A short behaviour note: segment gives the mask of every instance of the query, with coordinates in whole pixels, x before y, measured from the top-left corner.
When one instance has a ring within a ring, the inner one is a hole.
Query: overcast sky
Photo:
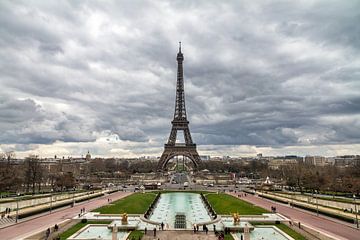
[[[43,156],[83,155],[89,150],[94,156],[112,156],[121,157],[150,155],[159,156],[169,135],[174,110],[178,41],[183,42],[186,104],[193,140],[197,144],[200,155],[252,156],[261,152],[265,155],[306,154],[327,155],[360,154],[360,1],[245,1],[79,1],[3,1],[0,5],[0,148],[4,151],[14,150],[19,157],[34,153]]]

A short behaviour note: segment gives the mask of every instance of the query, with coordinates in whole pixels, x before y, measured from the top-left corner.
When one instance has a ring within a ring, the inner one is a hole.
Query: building
[[[210,156],[208,155],[200,155],[200,159],[203,160],[207,161],[210,160]]]
[[[325,157],[321,156],[306,156],[304,159],[304,163],[310,165],[320,166],[324,166],[328,165],[328,163]]]
[[[335,157],[335,163],[334,161],[335,166],[340,167],[350,167],[355,165],[356,164],[360,163],[360,155],[345,155],[343,156],[339,156]]]
[[[281,167],[288,166],[292,166],[297,164],[303,162],[303,157],[293,156],[294,155],[290,155],[288,156],[280,157],[276,157],[272,159],[270,159],[268,163],[268,167],[271,169],[276,170],[280,169]]]

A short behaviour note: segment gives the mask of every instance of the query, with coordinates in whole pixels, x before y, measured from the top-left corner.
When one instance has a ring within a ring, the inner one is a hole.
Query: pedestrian
[[[56,224],[55,223],[54,230],[54,231],[58,231],[59,229],[58,225]]]
[[[164,223],[162,221],[161,226],[161,230],[164,230]]]
[[[50,234],[51,231],[49,227],[46,231],[46,239],[48,239],[50,235]]]
[[[205,231],[207,235],[208,233],[208,228],[205,224]]]
[[[299,221],[298,226],[300,230],[301,228],[301,223]]]
[[[213,228],[214,232],[216,232],[216,225],[214,223]]]
[[[196,232],[196,225],[194,224],[193,227],[193,231],[195,235]]]
[[[156,227],[154,227],[153,232],[155,238],[156,236]]]
[[[145,227],[144,232],[145,236],[147,233],[147,227]]]
[[[197,233],[199,230],[199,225],[197,225],[196,227]]]

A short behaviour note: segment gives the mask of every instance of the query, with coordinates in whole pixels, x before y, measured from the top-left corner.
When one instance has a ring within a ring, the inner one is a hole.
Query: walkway
[[[342,209],[338,209],[340,205],[341,206],[346,209],[350,209],[354,208],[354,204],[337,202],[327,201],[321,200],[323,199],[318,199],[318,206],[316,203],[316,198],[310,199],[313,202],[308,202],[304,199],[311,198],[307,196],[301,196],[304,200],[295,200],[290,198],[285,195],[283,196],[279,194],[260,192],[256,192],[260,196],[266,196],[270,198],[279,200],[285,202],[294,203],[298,205],[313,209],[315,211],[318,207],[319,211],[321,211],[346,217],[355,221],[356,217],[355,213],[348,212],[344,212]],[[322,203],[326,203],[331,206],[331,202],[332,202],[333,206],[330,207],[326,206],[320,204]]]
[[[91,200],[88,202],[79,203],[72,207],[62,209],[55,211],[51,214],[43,215],[33,219],[26,221],[21,222],[15,225],[0,229],[0,235],[2,240],[10,240],[14,239],[19,240],[35,234],[41,231],[45,231],[47,228],[52,227],[56,224],[72,218],[79,214],[81,209],[84,208],[88,211],[92,210],[104,205],[108,204],[107,198],[110,198],[114,201],[118,199],[122,198],[131,194],[130,192],[118,192]]]
[[[272,206],[276,206],[277,212],[297,222],[301,222],[301,224],[304,224],[329,235],[335,236],[337,239],[341,240],[345,239],[352,240],[360,240],[360,231],[352,227],[347,225],[346,223],[342,223],[336,220],[332,220],[329,218],[320,216],[316,216],[316,214],[290,207],[286,205],[269,200],[258,197],[250,194],[245,197],[241,197],[241,199],[254,204],[258,206],[262,207],[270,211]],[[230,193],[237,198],[238,193]]]

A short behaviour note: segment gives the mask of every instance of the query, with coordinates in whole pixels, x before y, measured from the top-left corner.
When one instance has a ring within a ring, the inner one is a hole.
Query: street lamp
[[[356,221],[357,228],[359,228],[358,216],[357,207],[356,200],[356,196],[357,195],[353,194],[354,203],[355,207],[355,211]]]
[[[51,189],[50,194],[50,215],[52,212],[52,199],[53,189]]]
[[[75,187],[73,190],[73,200],[72,207],[76,206],[75,205]]]
[[[317,217],[319,215],[318,210],[318,204],[317,195],[318,191],[316,189],[315,191],[316,202],[317,212]]]
[[[16,205],[17,203],[16,216],[16,222],[15,220],[16,224],[18,221],[18,217],[19,213],[18,215],[19,205],[19,199],[20,193],[17,193],[17,197],[16,200],[17,198]]]

